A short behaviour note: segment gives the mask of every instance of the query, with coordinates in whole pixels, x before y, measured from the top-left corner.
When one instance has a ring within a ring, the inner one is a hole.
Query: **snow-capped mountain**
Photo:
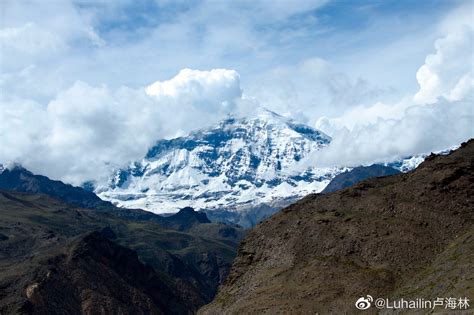
[[[330,143],[331,138],[320,131],[298,123],[269,111],[265,111],[253,118],[229,118],[214,127],[193,132],[187,136],[168,140],[160,140],[148,152],[142,160],[133,162],[125,169],[118,170],[110,180],[108,187],[97,187],[96,192],[100,197],[124,207],[137,207],[158,213],[173,212],[186,206],[191,206],[198,209],[238,209],[264,203],[270,203],[289,197],[299,197],[322,190],[334,176],[344,169],[311,167],[302,171],[295,171],[295,165],[310,153],[321,149]]]
[[[426,158],[428,156],[432,153],[439,155],[446,155],[460,147],[460,145],[455,145],[445,149],[441,150],[437,150],[433,152],[427,153],[421,153],[416,155],[405,157],[399,160],[388,163],[383,163],[383,165],[391,167],[400,171],[404,173],[411,171],[417,168]]]

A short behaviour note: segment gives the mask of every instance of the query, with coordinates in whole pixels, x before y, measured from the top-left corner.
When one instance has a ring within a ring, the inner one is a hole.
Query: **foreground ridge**
[[[362,181],[353,187],[324,195],[316,194],[310,195],[256,226],[241,243],[230,274],[213,302],[200,310],[201,314],[227,314],[294,313],[357,311],[354,305],[356,299],[370,294],[374,297],[390,298],[433,299],[437,297],[461,296],[470,298],[474,297],[474,276],[472,272],[472,263],[474,256],[473,239],[474,199],[474,141],[470,140],[455,151],[446,156],[431,155],[415,170],[408,173]]]

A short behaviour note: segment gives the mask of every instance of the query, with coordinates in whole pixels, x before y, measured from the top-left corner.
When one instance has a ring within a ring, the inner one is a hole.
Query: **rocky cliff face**
[[[370,294],[375,298],[429,298],[457,296],[474,297],[474,276],[472,272],[474,206],[474,141],[470,140],[459,149],[446,156],[431,155],[413,172],[363,181],[350,188],[323,195],[313,194],[288,207],[255,227],[241,243],[229,276],[213,302],[199,311],[203,314],[273,314],[278,313],[305,314],[318,312],[353,313],[357,311],[354,305],[357,298]]]

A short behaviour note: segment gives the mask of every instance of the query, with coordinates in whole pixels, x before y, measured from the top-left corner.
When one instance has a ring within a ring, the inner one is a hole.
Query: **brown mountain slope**
[[[214,301],[199,311],[203,314],[230,314],[274,313],[292,314],[357,312],[354,303],[360,297],[369,294],[376,298],[429,298],[457,296],[474,298],[473,264],[471,259],[473,254],[474,184],[474,140],[470,141],[447,156],[431,156],[414,172],[363,181],[353,187],[325,195],[310,195],[256,226],[242,242],[230,273]]]
[[[149,266],[142,264],[134,251],[116,244],[97,231],[76,239],[56,255],[44,260],[34,272],[36,280],[29,283],[24,291],[27,300],[20,309],[20,313],[49,314],[155,314],[185,314],[190,313],[189,308],[176,292]],[[20,279],[25,280],[24,276]]]
[[[212,300],[218,285],[226,276],[236,253],[237,243],[241,238],[242,230],[228,225],[209,223],[199,223],[205,218],[189,209],[185,210],[186,218],[163,218],[157,221],[148,216],[143,219],[123,215],[121,209],[84,209],[75,207],[44,195],[0,190],[0,314],[80,314],[136,314],[145,313],[186,314],[195,313],[198,308]],[[178,230],[173,228],[177,223],[187,225]],[[198,217],[193,222],[193,213]],[[101,231],[98,236],[94,231]]]

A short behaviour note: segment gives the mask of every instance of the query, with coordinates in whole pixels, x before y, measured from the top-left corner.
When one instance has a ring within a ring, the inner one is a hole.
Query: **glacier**
[[[143,209],[156,213],[171,213],[188,206],[203,210],[225,209],[230,210],[241,210],[261,204],[272,204],[288,198],[294,198],[321,191],[333,177],[348,168],[327,168],[309,167],[303,170],[296,170],[295,165],[311,153],[320,150],[329,145],[331,138],[323,132],[279,115],[265,109],[253,118],[236,118],[230,117],[213,127],[192,132],[187,136],[166,140],[160,140],[151,148],[142,160],[131,162],[127,168],[116,170],[107,185],[96,187],[96,193],[102,198],[122,207]]]

